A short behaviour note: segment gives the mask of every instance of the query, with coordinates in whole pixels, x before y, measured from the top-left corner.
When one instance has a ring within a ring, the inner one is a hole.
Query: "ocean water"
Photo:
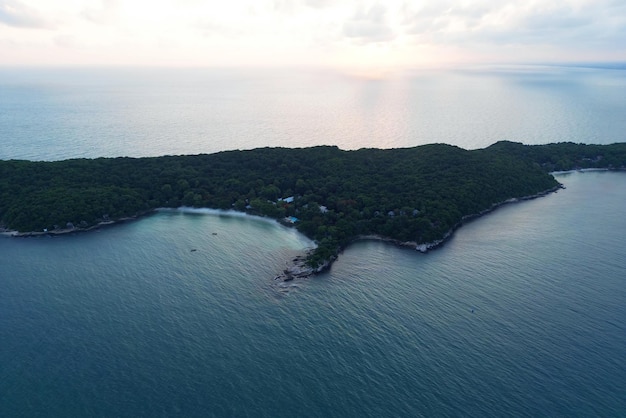
[[[506,206],[461,228],[447,245],[426,255],[371,240],[349,246],[327,274],[286,284],[273,280],[283,263],[312,244],[292,229],[254,218],[169,211],[94,232],[50,238],[1,238],[2,270],[0,285],[0,416],[250,416],[283,417],[372,416],[623,416],[626,412],[626,271],[624,260],[626,220],[621,211],[626,203],[626,173],[592,172],[559,176],[567,189],[540,199]]]
[[[626,172],[592,172],[558,174],[566,189],[539,199],[508,205],[462,227],[444,247],[425,254],[375,241],[361,241],[345,250],[329,272],[312,278],[285,283],[273,279],[287,261],[314,245],[295,231],[269,220],[210,211],[162,211],[141,219],[82,234],[21,239],[0,236],[0,416],[147,416],[354,417],[413,416],[626,416],[626,216]],[[186,154],[241,148],[335,144],[343,148],[407,146],[439,141],[476,149],[503,138],[535,144],[561,140],[603,143],[624,141],[626,104],[622,71],[572,69],[506,70],[413,75],[391,80],[358,80],[318,73],[294,74],[189,73],[122,71],[0,71],[0,158],[55,159],[96,156]]]
[[[457,145],[467,149],[483,148],[502,139],[532,144],[567,141],[590,143],[623,142],[626,129],[626,72],[621,70],[533,67],[508,67],[440,73],[417,72],[379,80],[358,79],[328,72],[270,71],[95,69],[0,69],[0,159],[54,160],[81,157],[148,156],[209,153],[230,149],[248,149],[268,146],[301,147],[317,145],[336,145],[343,149],[407,147],[439,142]]]

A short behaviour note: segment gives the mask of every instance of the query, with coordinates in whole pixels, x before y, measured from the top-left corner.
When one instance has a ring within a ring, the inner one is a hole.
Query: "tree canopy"
[[[622,168],[626,165],[626,144],[590,145],[567,143],[529,146],[511,142],[499,142],[485,149],[467,150],[444,144],[434,144],[402,149],[365,149],[346,151],[330,146],[297,149],[281,148],[265,148],[243,151],[229,151],[205,155],[121,158],[74,159],[54,162],[0,161],[0,226],[19,231],[37,231],[61,229],[68,226],[85,229],[104,221],[139,215],[160,207],[188,206],[238,210],[279,219],[289,216],[297,217],[296,228],[319,244],[308,260],[313,267],[330,258],[358,236],[374,234],[400,241],[426,243],[438,240],[462,221],[463,217],[485,211],[506,200],[534,195],[559,185],[549,171],[589,167]]]

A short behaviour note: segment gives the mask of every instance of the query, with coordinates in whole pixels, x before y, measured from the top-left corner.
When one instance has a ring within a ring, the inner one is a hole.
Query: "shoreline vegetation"
[[[480,213],[467,215],[463,217],[461,221],[452,227],[442,238],[435,241],[421,244],[414,241],[401,241],[392,238],[379,235],[365,235],[357,236],[352,242],[367,240],[372,240],[385,242],[399,247],[403,247],[425,253],[438,248],[443,245],[453,237],[454,233],[466,223],[484,216],[492,212],[502,206],[543,197],[564,188],[562,183],[550,189],[533,195],[520,198],[514,198],[495,204],[490,208],[485,210]],[[303,278],[318,274],[330,268],[333,262],[338,258],[338,254],[332,257],[316,269],[306,265],[306,260],[312,250],[308,250],[304,256],[295,257],[283,272],[275,277],[275,280],[291,281],[295,278]],[[340,249],[339,252],[343,251],[347,246]]]
[[[626,144],[592,145],[567,143],[532,145],[503,141],[483,149],[470,151],[444,144],[434,144],[402,149],[367,149],[345,151],[329,146],[296,149],[282,148],[262,148],[246,151],[227,151],[214,154],[136,158],[77,159],[52,162],[0,161],[0,234],[21,237],[64,234],[87,231],[139,218],[162,208],[178,208],[183,206],[241,212],[273,219],[296,229],[316,242],[316,247],[293,259],[275,279],[287,281],[322,272],[330,267],[341,251],[356,240],[376,239],[426,252],[443,244],[466,222],[486,214],[505,204],[535,198],[557,191],[562,185],[549,173],[585,169],[623,170],[626,166]]]

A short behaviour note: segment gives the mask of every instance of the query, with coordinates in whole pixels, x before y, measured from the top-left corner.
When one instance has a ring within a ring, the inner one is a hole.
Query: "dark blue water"
[[[369,240],[347,248],[329,273],[283,286],[273,279],[285,261],[312,244],[294,231],[267,221],[239,217],[163,212],[138,221],[83,234],[51,238],[0,238],[0,416],[373,416],[623,416],[626,412],[626,280],[625,238],[626,173],[588,172],[559,176],[567,188],[542,199],[510,205],[463,227],[446,246],[427,255]]]
[[[273,280],[285,262],[314,244],[292,230],[271,222],[237,216],[167,212],[90,233],[50,238],[16,239],[0,236],[0,416],[264,416],[268,417],[387,416],[626,416],[626,189],[625,173],[585,172],[558,176],[568,189],[537,200],[506,206],[463,227],[444,247],[425,255],[379,242],[358,242],[347,249],[328,273],[311,279],[284,283]],[[503,139],[532,143],[560,141],[607,143],[626,140],[626,81],[621,70],[533,68],[526,67],[435,74],[419,73],[383,80],[358,80],[326,73],[231,72],[196,70],[0,70],[0,157],[45,160],[96,156],[190,154],[267,146],[337,145],[347,150],[363,147],[404,147],[440,141],[475,149]]]

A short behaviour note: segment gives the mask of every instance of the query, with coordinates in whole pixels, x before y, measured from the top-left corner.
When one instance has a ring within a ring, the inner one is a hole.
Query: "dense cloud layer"
[[[216,0],[22,0],[0,0],[0,64],[24,63],[143,64],[210,65],[300,65],[323,64],[384,65],[406,67],[439,62],[490,62],[626,60],[626,2],[619,0],[558,0],[549,2],[534,0],[507,0],[495,2],[489,0],[385,1],[326,0],[244,0],[230,3]],[[52,54],[59,62],[48,62]]]

